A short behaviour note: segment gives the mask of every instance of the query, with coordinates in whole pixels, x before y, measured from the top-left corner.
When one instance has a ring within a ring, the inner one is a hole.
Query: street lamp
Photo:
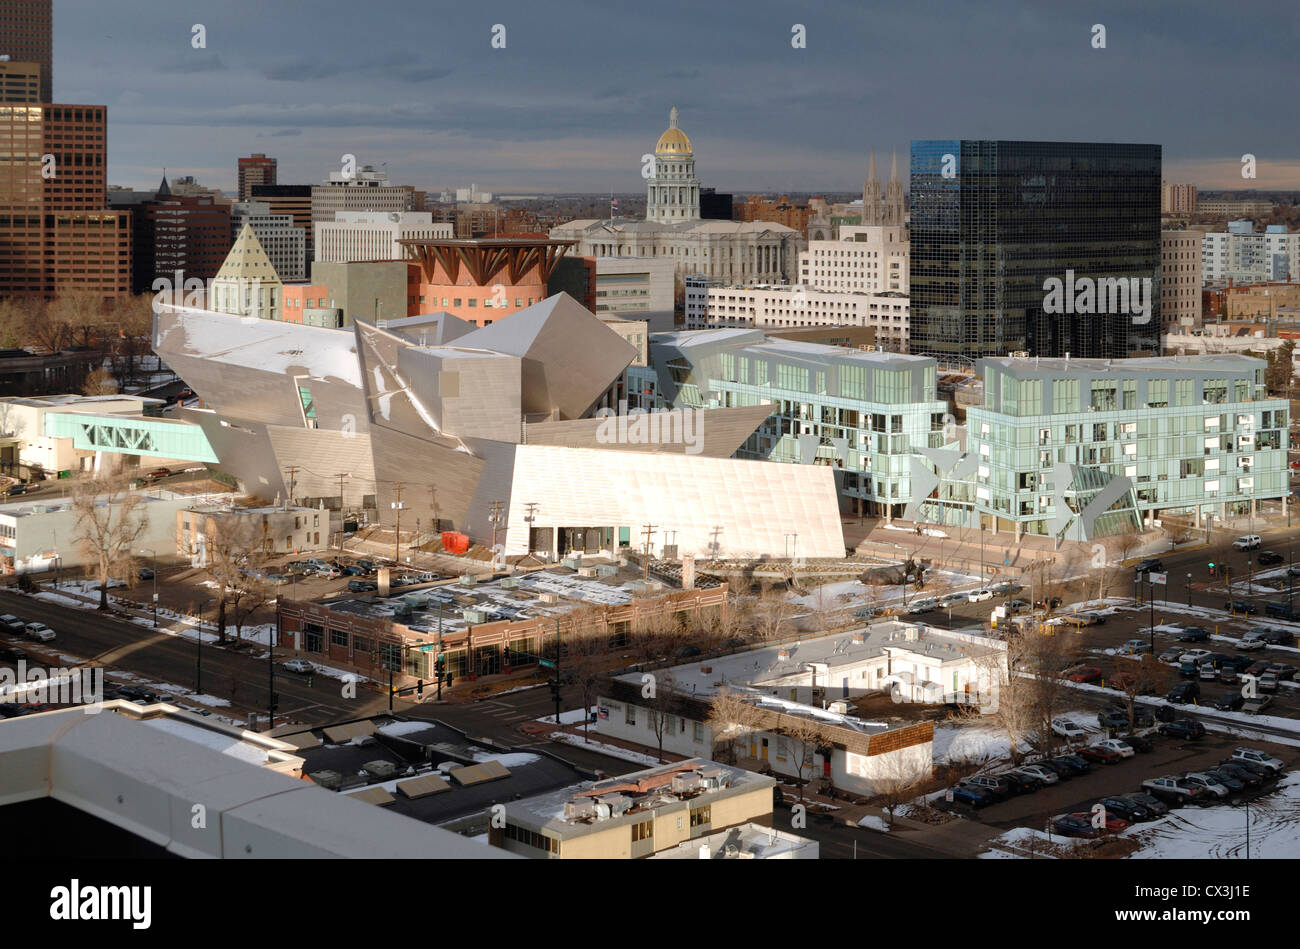
[[[1190,586],[1192,579],[1192,573],[1188,572],[1186,575],[1187,581],[1187,604],[1190,609],[1191,606],[1191,595]]]
[[[202,691],[201,686],[201,652],[204,614],[209,603],[215,602],[214,598],[209,597],[204,600],[200,606],[198,627],[196,641],[197,645],[196,650],[196,682],[195,693],[199,695]]]
[[[152,604],[153,606],[153,628],[157,629],[157,611],[158,605],[157,582],[157,559],[155,550],[148,548],[143,548],[140,553],[148,553],[152,555],[152,559],[151,578],[153,582]]]

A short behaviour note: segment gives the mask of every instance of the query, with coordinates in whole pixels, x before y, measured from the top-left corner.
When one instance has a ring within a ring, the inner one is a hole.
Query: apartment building
[[[1227,231],[1205,233],[1202,242],[1203,279],[1207,283],[1231,282],[1239,284],[1300,279],[1300,233],[1288,233],[1284,225],[1268,225],[1263,233],[1255,232],[1253,221],[1242,220],[1229,223]]]
[[[686,329],[704,329],[710,327],[759,327],[789,328],[827,326],[848,326],[872,328],[876,335],[876,346],[883,351],[905,353],[909,352],[909,297],[904,293],[895,292],[875,293],[840,291],[823,291],[800,286],[759,286],[713,287],[707,291],[707,304],[704,316],[686,324]]]
[[[1201,292],[1203,281],[1203,232],[1196,230],[1162,230],[1161,276],[1160,287],[1160,311],[1162,323],[1166,330],[1171,327],[1192,328],[1202,324],[1201,304]]]

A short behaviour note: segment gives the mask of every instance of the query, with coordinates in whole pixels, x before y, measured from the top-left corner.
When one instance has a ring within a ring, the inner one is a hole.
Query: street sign
[[[1152,584],[1167,584],[1167,573],[1161,573],[1151,572],[1148,574],[1149,580]]]
[[[539,665],[544,668],[553,669],[555,668],[555,664],[553,661],[545,659],[539,659]]]

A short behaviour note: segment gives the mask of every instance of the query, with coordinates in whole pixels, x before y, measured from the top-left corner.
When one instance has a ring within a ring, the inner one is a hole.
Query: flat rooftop
[[[492,805],[550,792],[590,777],[589,773],[545,752],[505,748],[467,737],[464,733],[439,721],[380,716],[293,732],[277,731],[277,739],[298,747],[304,775],[339,793],[428,824],[441,824],[484,813]]]
[[[725,686],[757,686],[805,673],[808,663],[824,664],[830,669],[853,667],[886,655],[886,649],[898,650],[948,661],[992,655],[1001,650],[1000,642],[971,634],[951,631],[916,623],[888,620],[840,634],[803,640],[795,643],[762,647],[703,661],[696,661],[661,670],[661,681],[670,677],[674,691],[704,698],[715,694]],[[630,673],[615,678],[619,681],[640,685],[640,673]]]

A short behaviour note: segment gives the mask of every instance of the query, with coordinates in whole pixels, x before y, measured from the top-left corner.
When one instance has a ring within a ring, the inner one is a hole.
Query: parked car
[[[1150,811],[1140,803],[1124,797],[1106,797],[1097,802],[1103,807],[1108,815],[1112,814],[1130,823],[1154,819]]]
[[[1164,572],[1164,566],[1162,562],[1159,558],[1148,558],[1141,561],[1135,569],[1135,573],[1139,575],[1143,575],[1149,572],[1155,572],[1160,573]]]
[[[1244,674],[1257,677],[1265,672],[1272,663],[1268,660],[1261,660],[1254,663],[1245,670]]]
[[[1193,719],[1185,718],[1162,724],[1158,727],[1161,734],[1176,738],[1191,740],[1198,740],[1206,735],[1206,730],[1203,724]]]
[[[1265,672],[1256,678],[1256,687],[1258,691],[1274,693],[1277,690],[1279,681],[1276,675],[1271,672]]]
[[[1055,609],[1061,606],[1063,601],[1060,597],[1054,596],[1050,596],[1035,601],[1034,604],[1035,609],[1039,609],[1050,610]]]
[[[1267,629],[1259,628],[1253,628],[1241,637],[1237,645],[1238,649],[1244,651],[1253,651],[1263,649],[1267,644],[1264,638],[1268,631]]]
[[[16,483],[11,485],[6,489],[6,493],[10,496],[16,496],[25,494],[28,489],[28,485],[21,483]]]
[[[971,591],[967,596],[969,602],[974,603],[992,599],[994,594],[990,589],[981,589],[979,590]]]
[[[1203,681],[1215,681],[1218,677],[1218,670],[1213,662],[1209,660],[1203,660],[1200,667],[1200,679]]]
[[[1285,769],[1284,763],[1279,759],[1259,750],[1245,747],[1237,747],[1232,753],[1231,758],[1233,762],[1245,765],[1253,764],[1267,768],[1275,775],[1280,775]]]
[[[293,658],[282,663],[282,668],[287,671],[292,673],[304,675],[312,674],[316,671],[314,664],[307,660],[299,658]]]
[[[1076,773],[1074,769],[1054,759],[1043,759],[1035,763],[1036,766],[1041,767],[1055,774],[1059,780],[1064,781],[1074,777]]]
[[[1222,767],[1213,769],[1206,769],[1201,772],[1207,777],[1225,787],[1231,795],[1246,790],[1247,782],[1243,781]]]
[[[0,647],[0,660],[2,660],[16,663],[20,661],[24,661],[28,658],[28,654],[21,648],[4,646],[6,647]]]
[[[1104,622],[1104,618],[1099,614],[1086,611],[1072,612],[1064,618],[1067,624],[1078,627],[1086,627],[1100,624]]]
[[[974,808],[984,807],[996,802],[993,795],[982,789],[966,784],[959,784],[949,789],[953,803],[964,804]]]
[[[1292,606],[1286,603],[1273,602],[1271,601],[1265,604],[1265,613],[1270,616],[1287,620],[1295,620],[1300,617]],[[1300,567],[1289,568],[1288,575],[1292,577],[1300,576]]]
[[[1101,836],[1102,831],[1092,825],[1091,820],[1087,817],[1071,815],[1061,815],[1053,820],[1052,827],[1059,835],[1091,839]]]
[[[1127,758],[1134,757],[1136,753],[1134,748],[1121,739],[1105,739],[1096,743],[1094,747],[1098,747],[1108,749],[1117,753],[1123,758]]]
[[[1075,754],[1067,754],[1058,756],[1051,761],[1068,769],[1072,775],[1079,775],[1091,772],[1091,764],[1087,759]]]
[[[931,598],[923,598],[914,601],[908,606],[906,612],[913,615],[932,611],[938,607],[938,600]]]
[[[364,576],[367,572],[358,564],[355,563],[351,564],[347,564],[340,567],[342,573],[346,576]]]
[[[1002,774],[1013,787],[1016,793],[1031,793],[1038,790],[1044,786],[1044,782],[1029,774],[1013,770]]]
[[[374,561],[367,559],[361,559],[356,562],[356,566],[360,567],[366,574],[376,573],[377,567]]]
[[[1037,764],[1031,764],[1027,765],[1023,765],[1015,770],[1036,778],[1046,785],[1052,785],[1059,782],[1059,776],[1052,770]]]
[[[11,614],[0,615],[0,630],[7,632],[20,634],[25,630],[25,625],[23,621],[17,617]]]
[[[1275,552],[1267,551],[1261,551],[1256,558],[1256,563],[1260,566],[1269,566],[1279,564],[1284,562],[1285,558],[1281,555]]]
[[[1245,535],[1233,541],[1232,545],[1235,549],[1244,551],[1256,549],[1260,547],[1262,542],[1260,535]]]
[[[1221,800],[1226,799],[1230,793],[1228,788],[1202,772],[1194,772],[1184,775],[1185,779],[1191,786],[1203,788],[1207,794]]]
[[[1145,639],[1134,638],[1127,641],[1120,647],[1120,651],[1124,654],[1133,655],[1139,655],[1146,652],[1151,652],[1152,648],[1149,640]]]
[[[1127,712],[1115,709],[1106,709],[1098,713],[1098,723],[1102,728],[1109,729],[1126,729],[1129,725],[1129,718]]]
[[[1092,745],[1079,750],[1077,754],[1092,762],[1108,764],[1116,764],[1124,758],[1118,751],[1098,745]]]
[[[1143,789],[1166,803],[1180,804],[1199,803],[1205,795],[1202,788],[1195,786],[1176,776],[1164,776],[1164,777],[1149,779],[1142,782]]]
[[[1259,695],[1251,699],[1242,701],[1241,710],[1246,713],[1252,715],[1261,713],[1272,704],[1272,696],[1266,695]]]
[[[1209,631],[1203,627],[1191,626],[1182,629],[1177,639],[1182,642],[1197,642],[1209,640]]]
[[[1261,774],[1259,771],[1247,768],[1240,764],[1229,761],[1220,764],[1217,768],[1213,769],[1214,773],[1226,774],[1241,782],[1245,788],[1250,789],[1261,787],[1267,778],[1266,774]]]
[[[1108,833],[1118,833],[1128,828],[1131,823],[1120,814],[1107,811],[1104,818],[1104,830]],[[1077,812],[1068,816],[1086,819],[1091,825],[1093,816],[1090,812]]]
[[[1183,653],[1183,649],[1175,647],[1167,650],[1161,653],[1158,658],[1162,663],[1177,663]]]
[[[1099,681],[1102,677],[1102,669],[1095,667],[1086,666],[1073,669],[1066,674],[1066,678],[1071,682],[1084,683],[1089,683]]]
[[[1217,710],[1226,711],[1234,711],[1242,708],[1245,700],[1242,694],[1238,691],[1232,691],[1219,696],[1213,701],[1212,707]]]
[[[999,800],[1021,792],[1019,787],[1005,775],[975,775],[960,783],[972,785],[993,795]]]
[[[1121,735],[1121,739],[1138,753],[1147,753],[1153,751],[1155,746],[1153,741],[1149,738],[1145,736],[1135,734]]]
[[[1224,609],[1230,612],[1248,614],[1253,615],[1258,613],[1258,610],[1254,604],[1246,600],[1240,599],[1233,599],[1235,600],[1226,601]]]
[[[173,474],[171,469],[164,467],[160,467],[147,472],[146,479],[151,482],[155,482],[163,479]]]
[[[266,574],[264,579],[271,585],[279,586],[291,583],[291,577],[277,573]]]
[[[42,642],[46,642],[54,640],[56,635],[52,629],[43,623],[33,622],[26,625],[24,634],[26,638]]]
[[[1087,731],[1081,726],[1067,719],[1053,719],[1051,723],[1051,730],[1056,735],[1071,740],[1082,738],[1087,735]]]
[[[1271,645],[1281,645],[1288,646],[1294,644],[1295,638],[1293,633],[1284,629],[1270,629],[1264,637],[1265,642]]]
[[[1152,817],[1147,819],[1156,819],[1169,813],[1168,805],[1155,796],[1144,791],[1127,793],[1121,798],[1132,801],[1144,807]]]
[[[347,589],[351,592],[356,592],[360,593],[369,592],[377,592],[378,586],[374,581],[352,579],[348,582]]]
[[[880,614],[880,609],[876,607],[865,607],[855,611],[854,616],[855,619],[862,620],[874,618]]]
[[[1180,662],[1194,662],[1198,664],[1203,658],[1213,655],[1209,649],[1201,648],[1197,648],[1183,651],[1180,656]]]
[[[1031,605],[1028,601],[1021,599],[1012,599],[1005,602],[1006,609],[1012,613],[1019,613],[1030,609]]]

